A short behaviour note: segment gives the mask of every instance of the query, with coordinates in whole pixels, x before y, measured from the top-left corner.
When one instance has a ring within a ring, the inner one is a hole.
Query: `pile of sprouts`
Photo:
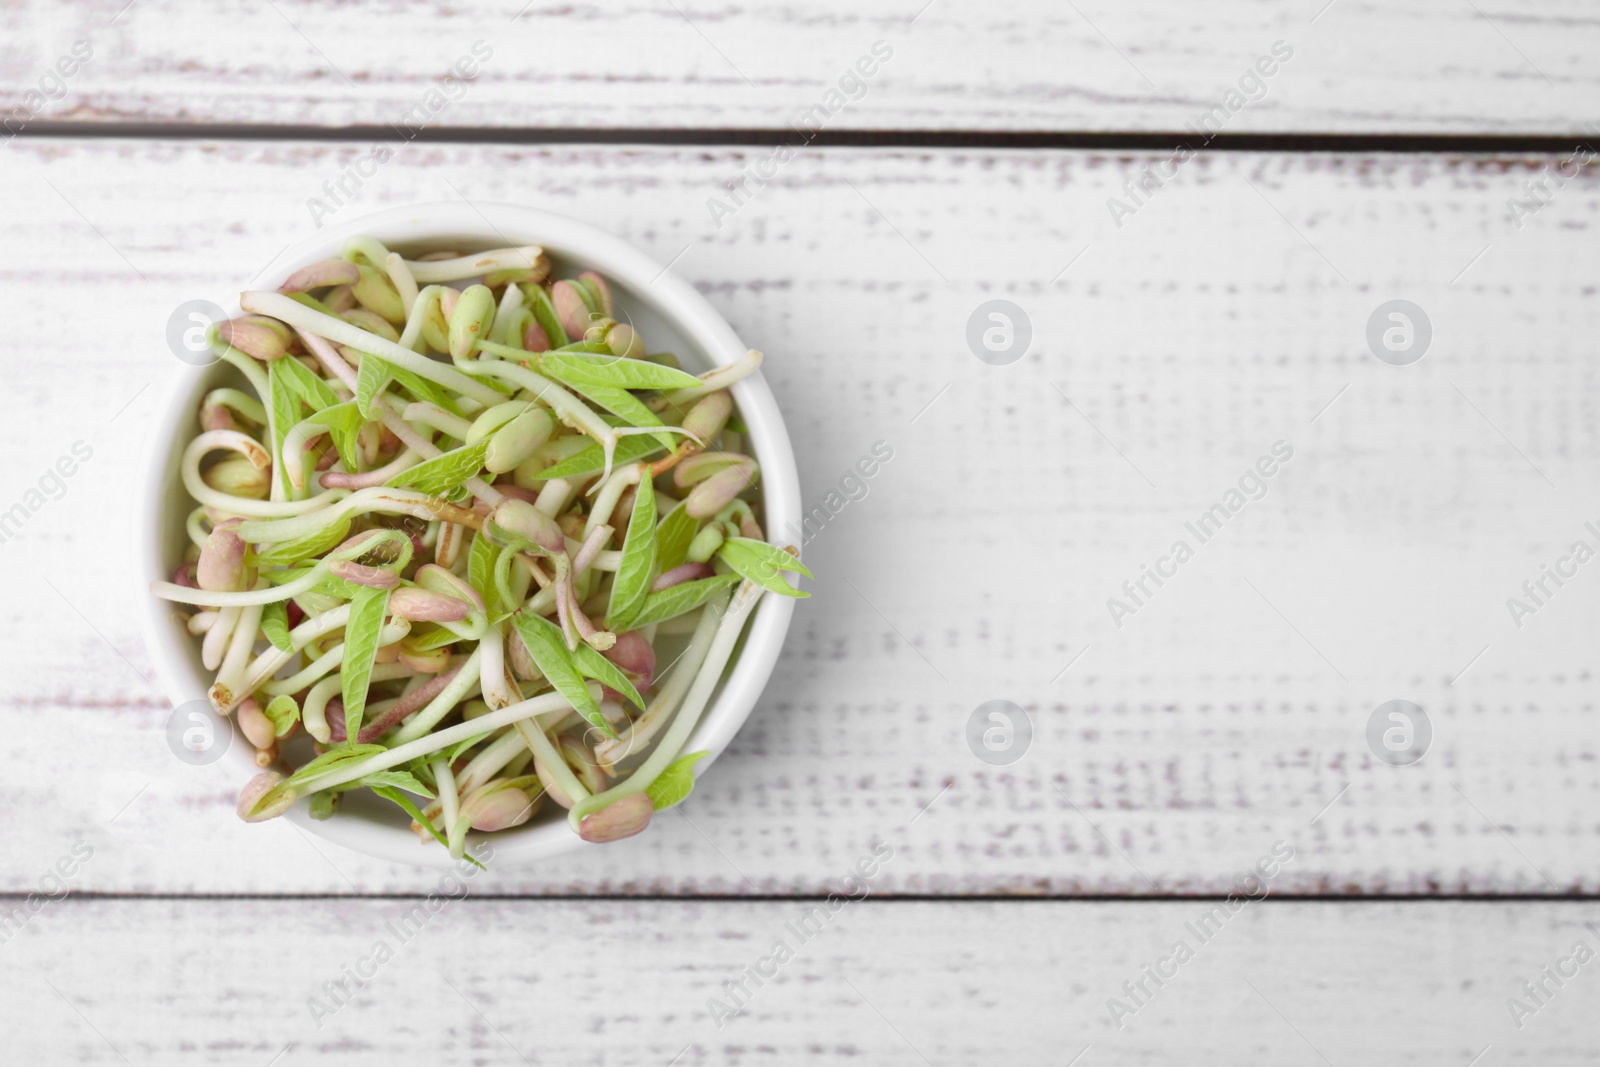
[[[196,505],[186,523],[190,545],[172,580],[151,583],[154,595],[179,604],[213,682],[207,696],[218,714],[233,716],[262,769],[242,790],[237,813],[248,822],[273,819],[304,797],[314,818],[331,818],[348,792],[365,789],[405,810],[416,833],[463,857],[467,831],[494,832],[526,823],[547,799],[567,810],[573,831],[591,843],[628,838],[691,791],[698,752],[683,751],[762,592],[804,597],[782,573],[808,574],[793,548],[767,544],[749,493],[760,473],[727,388],[760,366],[759,351],[695,377],[670,353],[650,353],[596,273],[555,281],[550,259],[536,246],[405,258],[369,238],[353,238],[338,257],[297,270],[278,291],[244,292],[242,317],[216,324],[210,346],[249,386],[209,391],[180,464],[183,484]],[[658,644],[676,657],[658,665]]]

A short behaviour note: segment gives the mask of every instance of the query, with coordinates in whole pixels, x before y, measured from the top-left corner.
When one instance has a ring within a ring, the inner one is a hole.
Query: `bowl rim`
[[[694,287],[622,239],[570,216],[514,204],[463,200],[396,206],[323,227],[286,247],[247,283],[246,289],[275,288],[296,268],[337,253],[347,237],[372,236],[388,245],[463,241],[539,245],[556,257],[599,272],[631,301],[643,303],[672,325],[708,366],[725,366],[748,350],[728,323]],[[194,406],[222,362],[186,366],[174,371],[142,449],[135,535],[141,630],[164,691],[174,708],[203,695],[212,679],[198,664],[194,639],[172,620],[165,602],[149,594],[149,581],[170,578],[160,524],[173,495],[188,500],[172,473],[187,437],[174,429],[188,424]],[[704,749],[711,753],[694,767],[697,778],[715,762],[752,711],[775,666],[794,611],[792,597],[762,596],[721,685],[686,744],[686,750]],[[730,387],[762,471],[760,485],[768,535],[800,529],[801,503],[795,456],[776,398],[759,370]],[[321,838],[380,859],[416,866],[439,868],[456,865],[446,851],[408,831],[354,815],[316,822],[301,800],[283,817]],[[511,867],[574,851],[587,844],[560,821],[534,824],[473,838],[490,842],[495,863]],[[237,774],[240,786],[258,771],[248,745],[233,743],[218,764]],[[228,317],[242,314],[237,295],[222,307]],[[488,229],[493,237],[462,237]]]

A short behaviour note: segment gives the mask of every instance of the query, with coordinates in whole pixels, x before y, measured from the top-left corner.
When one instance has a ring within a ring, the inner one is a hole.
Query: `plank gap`
[[[1004,893],[910,894],[876,892],[853,903],[913,904],[936,903],[1051,903],[1066,904],[1105,903],[1153,905],[1195,902],[1225,902],[1235,894],[1215,893],[1179,894],[1043,894],[1009,895]],[[467,899],[488,902],[548,901],[640,903],[819,903],[845,895],[837,893],[778,894],[647,894],[569,892],[565,893],[471,893]],[[1434,904],[1448,902],[1499,904],[1523,902],[1589,904],[1600,900],[1600,894],[1349,894],[1327,893],[1312,894],[1274,893],[1261,900],[1297,904],[1335,903],[1339,904],[1372,903]],[[177,901],[261,901],[414,900],[428,896],[425,892],[335,893],[189,893],[76,891],[59,900],[156,902]],[[0,913],[41,893],[0,892]]]
[[[440,127],[404,131],[385,125],[320,126],[285,124],[221,124],[78,122],[33,122],[13,134],[18,138],[112,139],[357,142],[392,141],[433,144],[719,146],[822,148],[861,148],[1162,151],[1184,146],[1196,151],[1253,153],[1504,154],[1543,155],[1570,151],[1589,142],[1591,135],[1578,131],[1568,134],[1461,134],[1221,133],[1207,138],[1190,131],[1031,131],[844,129],[802,133],[783,128],[548,128]]]

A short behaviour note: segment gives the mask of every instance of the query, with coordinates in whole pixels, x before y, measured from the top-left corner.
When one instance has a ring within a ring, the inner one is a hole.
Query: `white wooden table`
[[[1600,950],[1600,737],[1593,703],[1600,564],[1583,566],[1519,621],[1506,604],[1600,526],[1599,180],[1590,165],[1533,201],[1526,185],[1600,134],[1600,16],[1579,0],[1284,3],[898,3],[554,5],[342,2],[23,2],[0,9],[0,181],[6,340],[0,511],[23,503],[26,518],[4,542],[0,762],[0,1041],[16,1063],[901,1063],[1593,1063],[1600,963],[1572,958]],[[809,508],[878,440],[894,458],[805,548],[817,577],[761,706],[691,802],[631,842],[473,881],[402,945],[389,931],[440,885],[438,873],[366,860],[281,824],[242,825],[223,775],[177,764],[162,741],[167,712],[136,630],[127,513],[154,398],[176,367],[160,338],[178,302],[225,294],[314,225],[313,198],[347,217],[388,204],[451,198],[536,204],[602,225],[674,265],[757,347],[795,438]],[[800,152],[720,224],[708,206],[882,40],[892,53]],[[1368,745],[1368,716],[1391,698],[1424,707],[1434,736],[1420,763],[1391,767]],[[1021,760],[992,767],[967,748],[968,716],[996,698],[1025,708],[1034,736]],[[1003,367],[974,358],[967,320],[988,299],[1013,301],[1032,324],[1027,355]],[[1422,307],[1433,337],[1421,361],[1394,367],[1369,349],[1368,318],[1393,298]],[[1203,545],[1186,529],[1281,440],[1293,456]],[[1223,135],[1151,194],[1129,193],[1199,118],[1221,105]],[[1197,551],[1118,624],[1107,604],[1183,538]],[[322,985],[364,965],[384,938],[396,954],[335,1012]],[[1229,89],[1281,40],[1291,52],[1244,105],[1227,112]],[[873,847],[893,849],[861,902],[827,904]],[[394,157],[331,206],[326,188],[382,143]],[[1266,899],[1228,910],[1227,894],[1277,847]],[[480,40],[493,52],[467,84],[438,82]],[[93,454],[69,480],[39,482],[79,441]],[[81,39],[93,54],[57,86],[48,73]]]

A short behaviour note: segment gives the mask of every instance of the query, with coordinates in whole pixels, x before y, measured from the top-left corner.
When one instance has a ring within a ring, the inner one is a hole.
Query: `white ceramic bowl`
[[[346,238],[366,234],[411,257],[442,248],[469,252],[512,244],[538,244],[550,254],[561,277],[589,268],[605,276],[615,291],[619,313],[635,324],[653,351],[673,351],[692,373],[730,363],[749,348],[699,293],[623,241],[574,219],[513,205],[455,202],[392,209],[322,229],[288,249],[247,285],[251,289],[276,289],[297,267],[338,255]],[[225,362],[203,367],[179,366],[151,432],[137,522],[139,576],[146,642],[173,706],[203,697],[213,678],[201,665],[198,643],[174,617],[168,604],[148,594],[149,580],[170,578],[184,550],[184,520],[194,506],[177,475],[182,449],[197,431],[197,410],[204,392],[240,377]],[[768,595],[757,606],[741,647],[684,751],[710,750],[696,772],[709,768],[749,715],[776,663],[794,608],[791,598]],[[748,446],[761,464],[760,494],[770,535],[800,526],[800,496],[794,455],[777,404],[759,372],[737,383],[731,390],[748,431]],[[303,800],[285,816],[311,832],[362,853],[399,862],[443,867],[451,861],[435,842],[421,844],[398,809],[348,804],[328,821],[311,820]],[[524,826],[490,835],[496,863],[526,863],[585,846],[550,804]],[[241,785],[257,772],[251,747],[237,736],[222,760]],[[223,309],[231,317],[241,313],[236,298]]]

